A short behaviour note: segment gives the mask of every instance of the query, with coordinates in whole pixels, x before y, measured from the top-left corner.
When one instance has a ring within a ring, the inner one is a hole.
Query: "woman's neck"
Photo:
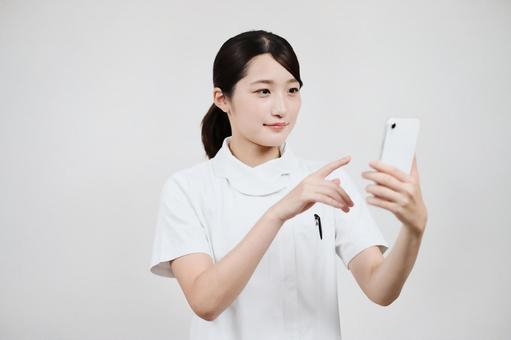
[[[228,141],[228,146],[233,156],[248,166],[255,167],[273,159],[281,157],[280,147],[276,146],[262,146],[251,142],[247,140],[242,140],[231,137],[229,143]]]

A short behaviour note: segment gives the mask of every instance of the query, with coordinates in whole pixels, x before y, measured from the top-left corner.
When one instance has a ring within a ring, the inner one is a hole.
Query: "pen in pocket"
[[[322,238],[322,229],[320,217],[318,214],[314,214],[316,224],[318,227],[320,238],[321,240]]]

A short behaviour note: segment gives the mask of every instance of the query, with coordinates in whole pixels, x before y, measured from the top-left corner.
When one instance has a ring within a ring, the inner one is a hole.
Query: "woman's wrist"
[[[285,221],[286,220],[281,219],[275,211],[275,207],[273,206],[269,208],[264,215],[265,218],[273,223],[275,223],[279,225],[279,227],[283,225]]]

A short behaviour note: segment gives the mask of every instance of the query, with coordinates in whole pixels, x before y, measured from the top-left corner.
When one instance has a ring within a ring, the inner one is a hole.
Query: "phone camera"
[[[396,125],[395,123],[392,123],[391,128],[394,129]]]

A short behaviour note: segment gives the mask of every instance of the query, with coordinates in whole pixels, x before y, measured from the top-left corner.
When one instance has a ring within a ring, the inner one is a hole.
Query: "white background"
[[[307,2],[262,0],[244,3],[239,1],[170,2],[166,1],[0,1],[0,297],[0,339],[186,339],[192,313],[176,281],[151,275],[149,265],[159,194],[165,179],[173,172],[206,160],[200,138],[200,121],[212,102],[212,63],[219,48],[227,38],[250,29],[266,29],[284,37],[292,44],[299,59],[304,83],[299,121],[288,139],[296,153],[305,158],[331,160],[350,153],[352,161],[346,168],[363,191],[368,182],[359,175],[379,155],[384,122],[389,116],[421,118],[421,130],[417,147],[417,158],[429,219],[419,256],[399,299],[386,308],[376,305],[365,296],[350,273],[339,263],[341,321],[343,340],[382,339],[508,339],[511,332],[509,305],[511,300],[510,218],[511,74],[511,1],[339,1]],[[389,211],[370,207],[385,236],[393,245],[401,225]]]

